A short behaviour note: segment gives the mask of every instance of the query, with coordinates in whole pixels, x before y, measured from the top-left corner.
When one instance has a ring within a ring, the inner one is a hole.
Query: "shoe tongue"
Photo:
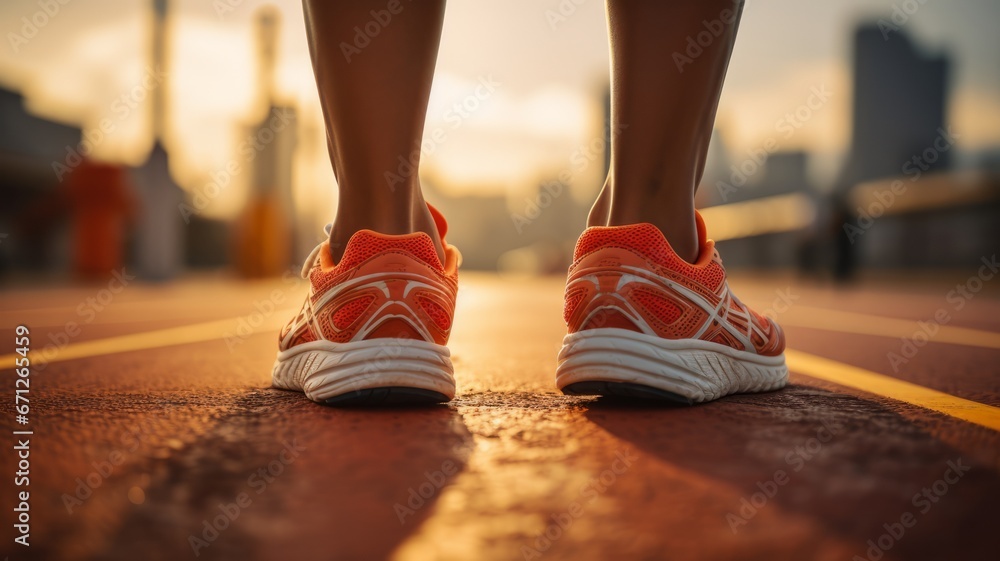
[[[420,232],[402,235],[390,235],[382,234],[369,230],[360,230],[350,238],[342,258],[335,266],[351,268],[380,253],[391,250],[403,251],[422,261],[435,269],[444,270],[434,244],[430,237],[426,233]]]

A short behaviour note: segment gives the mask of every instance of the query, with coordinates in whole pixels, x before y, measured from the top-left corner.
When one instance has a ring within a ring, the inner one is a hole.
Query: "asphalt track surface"
[[[901,285],[886,280],[841,289],[790,278],[735,278],[733,288],[748,305],[773,312],[789,334],[791,381],[785,390],[686,407],[561,396],[552,385],[561,335],[561,279],[529,279],[463,274],[452,346],[459,394],[449,405],[412,409],[338,409],[312,404],[300,394],[268,388],[278,326],[298,309],[305,287],[289,280],[247,283],[205,278],[160,286],[132,282],[116,294],[103,285],[2,291],[3,368],[0,554],[11,559],[445,559],[468,560],[569,559],[996,559],[1000,493],[1000,291],[972,270]],[[15,430],[30,430],[30,548],[14,544],[17,500]],[[21,323],[32,330],[29,424],[14,422],[14,327]],[[983,289],[956,297],[955,285]],[[913,350],[900,337],[914,337]]]

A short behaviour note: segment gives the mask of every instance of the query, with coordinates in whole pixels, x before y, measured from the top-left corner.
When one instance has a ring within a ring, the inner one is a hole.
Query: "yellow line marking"
[[[923,331],[916,320],[905,320],[869,314],[841,311],[800,305],[796,305],[777,318],[781,325],[810,328],[847,333],[879,336],[893,338],[912,337],[915,333]],[[928,320],[922,320],[938,327],[938,331],[928,338],[932,343],[947,343],[996,349],[1000,349],[1000,333],[976,329],[945,325],[938,325]]]
[[[34,340],[29,355],[32,364],[45,364],[102,355],[201,342],[224,338],[228,336],[241,337],[237,330],[241,318],[232,318],[189,325],[68,344],[62,348],[44,347],[35,347],[39,340]],[[280,329],[286,321],[276,313],[253,328],[253,334]],[[0,369],[14,368],[19,354],[13,353],[0,356]]]
[[[785,353],[787,365],[791,371],[884,397],[912,404],[944,414],[1000,432],[1000,408],[968,400],[901,380],[829,359],[795,350],[787,349]]]
[[[109,313],[103,315],[88,325],[101,326],[113,326],[125,324],[137,325],[152,322],[167,322],[185,319],[191,320],[191,314],[179,309],[177,313],[170,315],[157,312],[154,317],[147,319],[147,315],[132,311],[128,313],[113,315]],[[28,322],[28,326],[33,329],[42,330],[53,329],[57,331],[65,328],[65,313],[62,320],[50,322]],[[298,305],[276,308],[271,314],[292,316],[298,312],[302,305]],[[234,323],[240,318],[231,318]]]

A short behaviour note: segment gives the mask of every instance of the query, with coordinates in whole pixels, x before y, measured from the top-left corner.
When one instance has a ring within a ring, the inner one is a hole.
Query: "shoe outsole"
[[[587,381],[569,384],[561,390],[565,395],[591,395],[638,400],[665,402],[683,405],[694,405],[694,401],[678,394],[644,385],[623,382]]]
[[[418,388],[400,387],[382,387],[354,391],[336,396],[325,400],[321,403],[330,406],[340,407],[365,406],[418,406],[435,405],[449,401],[450,397],[438,392]]]
[[[787,384],[788,374],[783,355],[763,356],[710,342],[691,339],[671,340],[618,328],[597,328],[567,335],[559,355],[556,373],[556,386],[575,394],[590,395],[611,395],[619,397],[664,400],[689,404],[711,401],[728,395],[772,391]]]
[[[303,392],[314,402],[335,406],[364,406],[425,405],[449,401],[454,396],[455,386],[450,353],[446,347],[417,340],[402,340],[377,339],[345,343],[322,341],[309,342],[279,353],[272,368],[272,387]]]

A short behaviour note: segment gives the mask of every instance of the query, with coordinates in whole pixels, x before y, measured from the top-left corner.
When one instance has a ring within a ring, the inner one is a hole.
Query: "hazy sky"
[[[520,190],[569,166],[572,153],[599,134],[599,94],[606,83],[608,61],[603,2],[586,0],[554,27],[546,13],[574,3],[570,0],[453,0],[449,3],[427,128],[447,133],[427,161],[426,171],[454,190]],[[964,134],[961,148],[968,150],[1000,145],[1000,2],[990,0],[846,0],[823,2],[795,0],[751,0],[747,4],[717,121],[733,158],[774,136],[777,120],[806,101],[812,87],[827,87],[832,97],[782,147],[815,150],[821,168],[835,166],[849,136],[850,80],[848,61],[851,31],[857,20],[889,16],[894,6],[919,6],[902,27],[929,51],[947,50],[954,58],[950,119]],[[22,34],[23,19],[40,10],[34,0],[5,0],[0,6],[0,28],[6,39],[0,50],[0,83],[24,91],[33,112],[91,126],[104,116],[118,120],[119,127],[98,147],[102,156],[135,162],[142,157],[149,131],[141,110],[124,115],[114,100],[142,82],[145,72],[148,2],[143,0],[72,0],[31,38],[13,45],[11,34]],[[180,0],[172,3],[170,139],[180,180],[190,189],[227,162],[239,140],[238,123],[249,120],[256,92],[251,21],[256,7],[264,3],[256,0]],[[318,122],[319,112],[304,34],[300,2],[278,0],[283,16],[278,85],[283,97],[298,103],[304,120]],[[297,166],[297,189],[327,191],[330,179],[319,127],[313,127]],[[489,78],[500,85],[458,124],[448,108],[473,94],[478,80]],[[599,165],[594,165],[579,180],[596,183]],[[232,10],[219,14],[217,6],[233,4]]]

